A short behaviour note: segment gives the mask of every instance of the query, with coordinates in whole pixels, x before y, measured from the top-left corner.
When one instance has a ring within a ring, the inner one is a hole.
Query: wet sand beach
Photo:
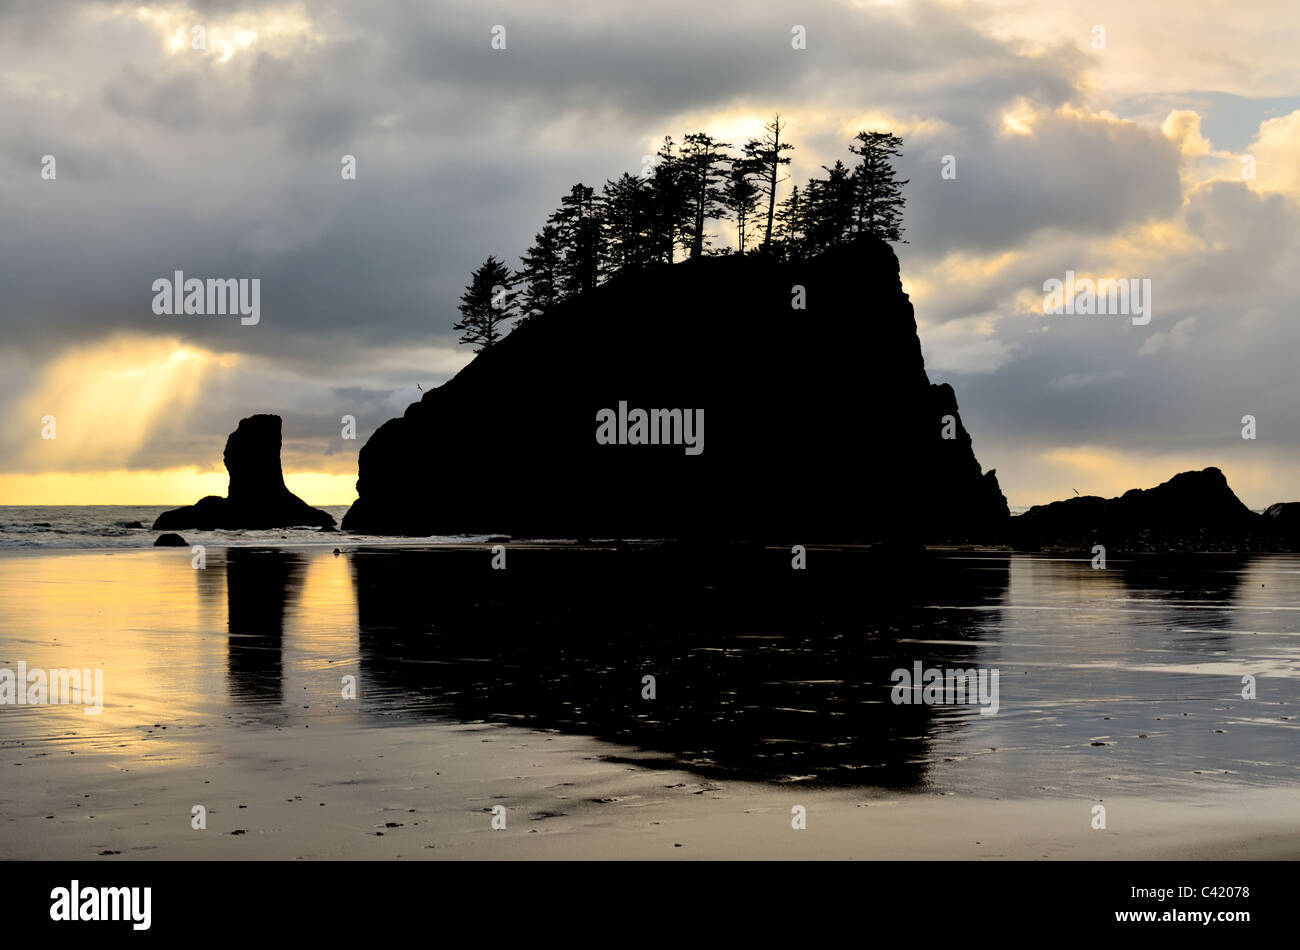
[[[1266,789],[1168,802],[1134,798],[1106,798],[1108,829],[1092,830],[1092,801],[1064,799],[989,799],[958,794],[912,793],[707,780],[686,771],[647,767],[595,740],[492,725],[352,726],[327,722],[297,729],[225,724],[218,734],[172,727],[128,767],[112,754],[69,755],[62,743],[12,760],[25,763],[5,788],[3,837],[8,858],[123,859],[399,859],[408,860],[519,859],[829,859],[833,860],[1008,859],[1294,859],[1300,856],[1300,801],[1292,791]],[[202,802],[207,809],[207,830],[191,829],[191,807]],[[793,831],[791,808],[806,808],[807,829]],[[493,831],[491,808],[506,808],[506,828]]]
[[[373,550],[342,545],[337,557],[327,548],[208,549],[205,569],[194,570],[189,549],[0,554],[0,667],[104,669],[103,712],[87,716],[81,706],[0,706],[0,850],[9,858],[301,858],[1004,859],[1293,858],[1300,856],[1296,707],[1300,704],[1300,558],[1280,556],[1115,562],[1102,572],[1081,561],[1015,555],[947,555],[927,563],[920,599],[888,596],[899,583],[853,552],[811,550],[808,578],[775,574],[737,586],[736,572],[698,563],[680,573],[606,570],[619,552],[509,548],[509,570],[493,575],[486,545],[434,550]],[[900,706],[890,700],[890,671],[916,663],[1000,670],[999,708]],[[788,551],[771,550],[742,567],[788,570]],[[1256,698],[1242,699],[1242,676],[1255,676]],[[794,806],[806,809],[806,830],[791,829]],[[191,827],[194,805],[206,809],[206,830]],[[656,677],[656,698],[642,698],[644,675]],[[1093,829],[1095,805],[1105,806],[1106,829]],[[493,830],[493,806],[503,806],[506,828]],[[356,698],[343,696],[347,676],[356,677]]]

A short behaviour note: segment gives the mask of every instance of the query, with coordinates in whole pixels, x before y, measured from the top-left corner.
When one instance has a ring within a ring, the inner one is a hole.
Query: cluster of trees
[[[763,254],[784,260],[808,257],[867,233],[891,242],[902,242],[903,180],[896,179],[892,160],[901,153],[902,139],[888,132],[861,131],[848,148],[857,159],[850,166],[840,161],[778,201],[793,146],[781,137],[787,126],[778,115],[764,125],[764,133],[731,154],[732,146],[705,133],[688,133],[680,144],[667,136],[647,176],[624,174],[597,191],[581,183],[574,185],[534,239],[515,273],[491,255],[475,272],[461,299],[460,341],[484,350],[507,333],[506,325],[549,310],[562,300],[587,293],[616,274],[674,263],[680,253],[693,260],[711,254]],[[734,221],[737,247],[714,248],[707,229],[712,222]]]

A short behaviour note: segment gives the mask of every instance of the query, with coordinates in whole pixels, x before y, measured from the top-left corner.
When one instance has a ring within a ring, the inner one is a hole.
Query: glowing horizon
[[[105,505],[178,507],[192,504],[206,495],[225,496],[228,485],[228,475],[223,471],[201,471],[194,466],[152,471],[59,472],[24,474],[0,473],[0,506],[78,506]],[[284,481],[289,490],[314,507],[350,505],[356,498],[356,475],[319,472],[289,472],[284,474]]]

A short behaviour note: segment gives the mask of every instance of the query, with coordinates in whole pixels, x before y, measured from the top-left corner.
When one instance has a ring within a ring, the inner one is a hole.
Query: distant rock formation
[[[652,537],[893,542],[991,540],[1003,536],[1010,515],[993,471],[983,475],[949,385],[932,385],[926,375],[912,305],[900,286],[899,264],[890,246],[876,239],[862,239],[804,262],[781,262],[758,256],[721,256],[625,274],[531,319],[374,433],[359,455],[358,499],[342,521],[346,530],[383,534],[503,533],[515,537]],[[620,403],[632,410],[703,410],[703,451],[691,455],[683,444],[634,444],[635,420],[618,424],[618,445],[597,440],[598,412],[619,413]]]
[[[1293,550],[1300,548],[1300,502],[1274,504],[1265,509],[1263,516],[1271,532],[1276,536],[1286,542],[1288,547]]]
[[[166,533],[159,536],[154,542],[154,546],[173,547],[188,547],[188,542],[181,536],[174,533]]]
[[[227,439],[223,459],[230,478],[227,497],[206,496],[193,505],[162,512],[153,524],[153,530],[202,529],[264,529],[294,526],[333,527],[336,520],[327,513],[310,506],[288,490],[284,483],[280,461],[282,420],[278,415],[260,414],[241,419],[236,430]]]
[[[1200,551],[1275,548],[1276,536],[1264,519],[1238,500],[1220,469],[1210,466],[1202,470],[1184,472],[1149,490],[1133,489],[1114,499],[1084,496],[1033,507],[1012,521],[1012,536],[1018,547],[1050,546],[1084,551],[1099,543],[1109,551]]]

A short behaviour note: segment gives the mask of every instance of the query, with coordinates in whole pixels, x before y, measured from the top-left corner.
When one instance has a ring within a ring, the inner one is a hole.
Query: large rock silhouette
[[[1202,470],[1183,472],[1150,489],[1132,489],[1113,499],[1087,495],[1033,507],[1012,521],[1012,533],[1017,543],[1027,547],[1049,545],[1087,551],[1097,543],[1112,551],[1196,551],[1275,547],[1271,526],[1236,497],[1220,468],[1208,467]]]
[[[723,256],[628,273],[530,320],[373,434],[359,454],[358,498],[343,520],[344,529],[387,534],[505,533],[517,537],[663,537],[782,541],[931,541],[997,538],[1006,528],[1008,509],[993,472],[982,474],[949,385],[931,385],[925,370],[911,302],[901,289],[897,257],[885,242],[863,239],[803,262],[780,262],[757,256]],[[693,456],[680,444],[598,444],[597,413],[622,403],[630,409],[703,409],[704,450]]]
[[[228,437],[222,458],[230,477],[227,497],[206,496],[193,505],[162,512],[153,525],[154,530],[201,529],[264,529],[294,526],[333,527],[336,520],[328,513],[312,507],[288,490],[284,483],[280,459],[282,422],[278,415],[260,414],[241,419],[236,430]]]

